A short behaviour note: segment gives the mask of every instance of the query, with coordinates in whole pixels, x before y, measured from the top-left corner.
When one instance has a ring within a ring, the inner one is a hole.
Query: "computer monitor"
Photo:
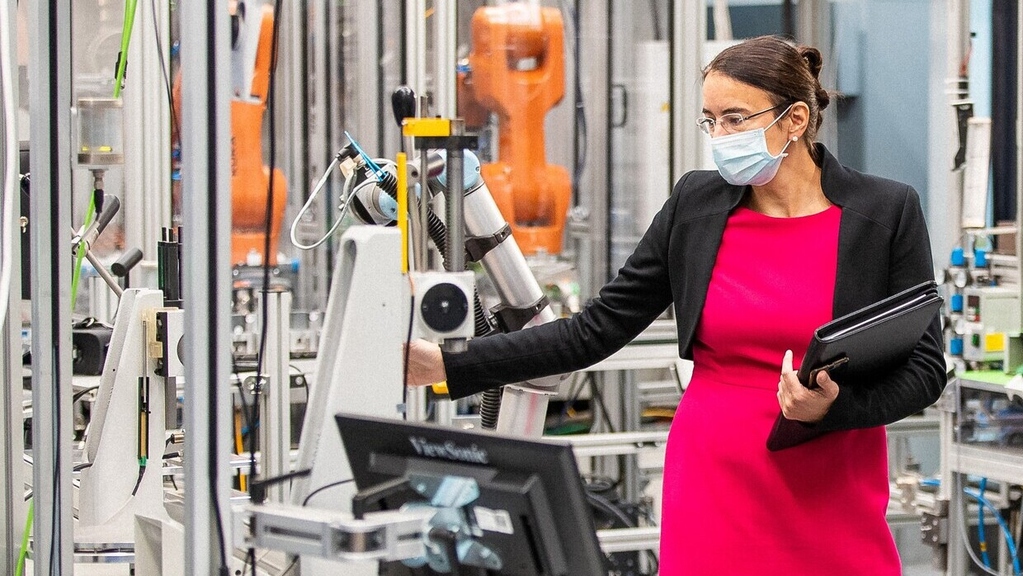
[[[460,563],[456,573],[465,576],[595,576],[608,574],[605,557],[597,541],[594,523],[571,446],[527,440],[488,433],[464,431],[442,426],[338,413],[336,419],[359,493],[353,502],[353,511],[358,518],[363,511],[399,509],[402,505],[426,501],[429,497],[445,500],[452,487],[438,488],[447,480],[472,479],[478,487],[478,496],[456,510],[485,557],[495,553],[501,566],[499,570]],[[406,563],[390,562],[381,565],[381,574],[423,576],[443,573],[426,566],[410,566]],[[455,553],[453,545],[447,557]]]

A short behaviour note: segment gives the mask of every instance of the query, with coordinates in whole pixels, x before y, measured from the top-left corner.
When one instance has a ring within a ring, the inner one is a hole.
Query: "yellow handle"
[[[431,384],[431,387],[434,393],[440,395],[448,395],[448,389],[446,381],[442,382]]]
[[[405,275],[408,271],[408,201],[407,194],[408,190],[407,181],[407,158],[405,152],[399,152],[396,157],[397,169],[397,226],[401,235],[401,273]]]

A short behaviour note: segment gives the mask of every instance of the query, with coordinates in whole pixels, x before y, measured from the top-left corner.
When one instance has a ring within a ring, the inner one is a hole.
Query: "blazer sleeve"
[[[654,219],[633,253],[613,280],[604,286],[596,297],[574,316],[514,332],[487,336],[470,340],[466,352],[443,355],[449,393],[452,398],[459,398],[499,386],[579,370],[606,358],[630,342],[668,307],[672,300],[668,270],[668,247],[682,186],[681,181]]]
[[[842,430],[871,427],[890,424],[920,411],[937,401],[947,382],[947,374],[940,319],[936,317],[929,326],[906,363],[880,378],[844,386],[840,384],[840,392],[833,405],[818,426],[825,430]],[[888,272],[888,284],[892,294],[933,278],[934,274],[927,229],[917,193],[908,185],[897,229],[892,237],[890,266]]]

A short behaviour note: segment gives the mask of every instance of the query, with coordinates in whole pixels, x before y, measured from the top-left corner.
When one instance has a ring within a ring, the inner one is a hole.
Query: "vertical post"
[[[457,2],[453,0],[435,0],[433,19],[435,24],[434,47],[435,61],[436,113],[441,117],[454,119],[457,115],[457,95],[456,90],[457,76],[456,72],[457,56]]]
[[[1023,34],[1017,37],[1016,106],[1016,123],[1015,128],[1016,140],[1014,150],[1017,164],[1016,171],[1016,197],[1017,207],[1015,220],[1017,228],[1015,236],[1015,248],[1018,261],[1018,270],[1023,270],[1023,234],[1019,233],[1019,228],[1023,223]],[[1017,34],[1023,29],[1023,9],[1017,8],[1018,19]],[[1021,290],[1023,290],[1023,282],[1021,282]]]
[[[6,310],[0,336],[0,376],[0,410],[0,433],[8,440],[0,444],[0,566],[14,566],[17,561],[27,508],[22,497],[24,484],[22,398],[22,367],[16,354],[20,351],[21,291],[21,248],[24,237],[19,224],[20,187],[16,178],[11,178],[12,186],[4,190],[4,194],[13,199],[15,210],[1,216],[3,229],[11,231],[10,236],[13,242],[2,248],[11,251],[8,299],[0,300],[0,307]],[[16,137],[10,137],[4,144],[3,152],[4,158],[3,168],[17,175],[20,167]],[[0,71],[5,97],[13,100],[18,91],[17,75],[10,67],[14,61],[3,64],[9,68],[7,72]],[[0,23],[13,32],[12,24],[17,6],[16,0],[1,0],[4,19]],[[6,41],[0,48],[7,54],[16,54],[16,40],[13,33],[6,35],[0,34]],[[17,133],[17,123],[14,117],[6,115],[2,124],[5,135],[12,136]]]
[[[580,273],[581,292],[585,298],[592,297],[607,280],[609,238],[607,234],[609,187],[611,166],[610,149],[610,93],[611,53],[610,0],[578,2],[580,53],[593,56],[580,58],[578,72],[581,76],[587,119],[593,119],[587,126],[585,147],[588,166],[605,167],[584,170],[576,187],[580,191],[579,204],[587,219],[577,261],[590,263],[589,273]]]
[[[820,0],[802,0],[796,7],[796,37],[799,42],[815,47],[822,53],[824,66],[821,72],[820,83],[826,91],[837,88],[837,63],[833,58],[834,53],[831,23],[831,3]],[[817,137],[817,141],[825,145],[832,154],[839,157],[837,126],[837,113],[833,110],[823,115],[823,123]]]
[[[14,566],[17,560],[27,510],[23,497],[24,487],[22,394],[23,380],[21,363],[14,359],[20,357],[20,326],[21,306],[20,283],[21,277],[20,256],[21,236],[17,210],[4,217],[3,227],[13,227],[15,242],[4,249],[13,251],[11,283],[11,297],[0,304],[7,309],[0,337],[0,381],[7,383],[0,386],[0,431],[6,440],[0,443],[0,525],[0,566]]]
[[[969,98],[969,88],[968,57],[970,50],[970,2],[965,0],[948,0],[948,20],[947,40],[949,48],[946,64],[946,89],[950,104]],[[959,244],[962,234],[962,205],[963,201],[964,171],[960,169],[951,174],[949,182],[950,201],[944,204],[953,218],[951,225],[954,241]],[[950,164],[959,145],[958,131],[953,130],[948,157]],[[953,106],[945,112],[952,115],[953,126],[957,125],[956,108]]]
[[[451,272],[460,272],[465,270],[464,192],[464,155],[460,141],[464,131],[462,120],[451,120],[451,136],[458,144],[447,149],[448,192],[445,200],[447,229],[446,258]]]
[[[186,546],[185,574],[197,576],[226,573],[232,545],[229,494],[228,450],[230,426],[229,379],[230,322],[230,267],[229,263],[231,210],[230,189],[230,120],[229,103],[230,33],[227,10],[223,5],[196,0],[182,0],[181,13],[190,15],[181,22],[183,84],[182,97],[183,289],[185,324],[188,328],[185,375],[186,381],[185,425],[190,435],[187,444],[185,522]]]
[[[345,48],[355,54],[354,61],[350,63],[351,69],[342,80],[352,93],[352,98],[346,103],[345,126],[372,155],[385,156],[384,131],[389,128],[393,135],[397,130],[391,119],[389,100],[381,83],[380,73],[382,54],[379,48],[383,45],[382,38],[399,31],[387,30],[379,19],[378,7],[355,2],[348,10],[351,29],[358,32],[351,35],[343,34],[344,41],[351,44]]]
[[[126,248],[138,247],[149,257],[155,253],[161,227],[171,224],[170,148],[171,132],[170,102],[160,58],[170,75],[170,8],[167,2],[140,2],[137,7],[134,41],[130,44],[127,58],[130,63],[126,88],[122,93],[123,101],[124,125],[132,128],[124,130],[124,147],[122,211],[125,232]]]
[[[451,272],[462,272],[466,269],[465,252],[464,185],[464,154],[461,141],[464,134],[464,122],[459,119],[452,119],[449,145],[447,151],[448,189],[445,201],[447,230],[446,253],[446,261]],[[463,338],[447,338],[441,345],[444,350],[450,352],[464,352],[467,348],[467,341]]]
[[[426,0],[406,0],[406,27],[405,31],[407,59],[406,70],[406,84],[412,88],[417,94],[425,95],[426,57]],[[420,109],[419,114],[425,113],[425,109]]]
[[[21,365],[12,360],[20,346],[16,323],[20,315],[20,306],[13,306],[12,302],[20,302],[20,298],[13,298],[8,302],[0,303],[8,309],[0,341],[0,369],[5,384],[0,389],[0,426],[7,441],[0,443],[0,490],[3,498],[0,504],[0,562],[5,566],[14,566],[17,560],[25,520],[26,508],[22,495],[24,489],[23,466],[23,451],[22,384]],[[17,265],[21,254],[15,254],[13,281],[20,280]],[[12,282],[12,286],[18,286],[17,282]],[[20,246],[20,242],[15,242],[15,246]]]
[[[71,327],[67,320],[70,309],[70,260],[68,250],[68,232],[71,228],[71,145],[70,141],[71,75],[71,4],[62,2],[37,2],[30,7],[29,35],[33,42],[30,58],[30,80],[32,204],[31,244],[34,257],[31,262],[32,289],[33,419],[33,484],[35,496],[34,565],[35,574],[70,574],[72,570],[71,461]]]
[[[264,480],[290,472],[290,386],[289,367],[290,349],[289,338],[292,294],[285,291],[269,291],[262,293],[268,307],[265,350],[264,372],[268,377],[259,388],[261,392],[259,397],[261,420],[259,425],[260,435],[260,475]],[[272,486],[268,492],[271,501],[282,503],[290,502],[290,490],[286,482]]]
[[[672,45],[672,122],[672,181],[677,180],[685,172],[699,168],[703,152],[702,134],[692,125],[702,109],[702,96],[699,90],[701,83],[702,53],[707,35],[706,7],[700,2],[673,2],[673,12],[671,41]]]

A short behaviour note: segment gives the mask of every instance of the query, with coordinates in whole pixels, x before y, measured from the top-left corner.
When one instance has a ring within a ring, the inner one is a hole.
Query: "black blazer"
[[[455,399],[500,385],[578,370],[605,359],[632,340],[673,303],[681,358],[691,359],[693,339],[727,219],[748,188],[727,184],[716,171],[692,171],[683,176],[622,269],[581,312],[572,317],[513,333],[470,340],[468,352],[443,355],[450,395]],[[909,185],[857,172],[843,166],[819,143],[824,195],[842,209],[836,285],[833,300],[833,316],[838,317],[934,277],[928,234],[917,193]],[[827,431],[889,424],[925,408],[937,400],[947,381],[940,322],[936,317],[906,364],[879,380],[840,387],[840,394],[820,426]]]

